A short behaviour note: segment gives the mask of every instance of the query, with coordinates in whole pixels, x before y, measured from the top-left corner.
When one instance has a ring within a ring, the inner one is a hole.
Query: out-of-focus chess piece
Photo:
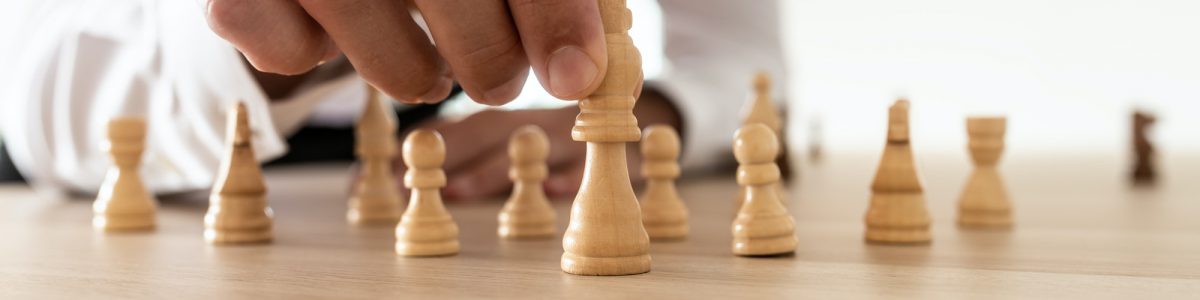
[[[103,146],[108,151],[114,165],[109,171],[94,203],[94,212],[93,225],[97,230],[108,231],[122,231],[149,230],[155,228],[155,215],[157,202],[142,182],[138,169],[145,144],[146,124],[144,119],[135,117],[112,118],[107,127],[107,141]]]
[[[687,209],[676,190],[675,179],[680,176],[681,172],[678,160],[680,153],[680,140],[678,135],[672,127],[664,125],[654,125],[645,129],[645,135],[640,146],[643,158],[642,171],[646,179],[646,187],[641,199],[643,223],[648,234],[652,240],[679,240],[687,237],[689,229]]]
[[[794,220],[781,201],[777,185],[782,176],[775,162],[780,147],[775,135],[765,124],[750,124],[743,127],[735,133],[734,150],[735,156],[740,165],[737,172],[737,181],[744,194],[745,203],[741,207],[732,227],[733,239],[732,250],[734,254],[745,256],[776,255],[794,252],[798,242],[794,230]]]
[[[1156,177],[1155,163],[1154,159],[1155,153],[1154,146],[1151,142],[1148,136],[1149,128],[1157,121],[1156,117],[1146,112],[1138,111],[1132,115],[1132,146],[1134,153],[1134,164],[1131,176],[1134,182],[1144,184],[1153,183]]]
[[[440,134],[433,130],[419,129],[409,133],[404,142],[402,154],[404,163],[408,167],[404,179],[405,186],[411,189],[409,205],[396,228],[396,238],[395,251],[402,256],[440,256],[457,254],[460,249],[459,228],[445,208],[439,190],[446,185],[446,176],[442,168],[445,160],[445,144]]]
[[[968,149],[975,165],[974,169],[960,197],[958,222],[959,226],[974,228],[1007,228],[1012,226],[1012,211],[1010,201],[1002,179],[998,171],[997,166],[1005,145],[1006,117],[970,117],[966,123],[969,140]]]
[[[390,104],[380,99],[378,90],[367,85],[368,96],[363,113],[355,126],[356,142],[356,153],[360,160],[361,173],[348,204],[347,218],[350,223],[360,225],[373,224],[393,226],[401,217],[400,196],[392,168],[392,162],[397,152],[395,134],[397,125]]]
[[[871,188],[870,206],[865,217],[866,228],[865,237],[866,241],[874,243],[905,244],[922,244],[931,242],[930,225],[931,221],[925,203],[922,185],[918,176],[910,142],[909,125],[909,101],[901,99],[895,102],[889,111],[889,124],[886,145]]]
[[[239,102],[230,111],[228,121],[226,153],[210,197],[210,204],[204,219],[205,226],[204,237],[211,244],[236,244],[263,243],[271,241],[273,237],[273,228],[272,211],[268,206],[266,196],[266,187],[259,163],[254,154],[249,118],[245,104]]]
[[[543,189],[543,183],[549,173],[546,161],[550,151],[548,138],[543,130],[535,125],[525,125],[511,135],[508,147],[510,162],[509,178],[513,181],[513,191],[498,216],[498,236],[507,239],[528,239],[553,237],[556,232],[556,212],[550,204]]]

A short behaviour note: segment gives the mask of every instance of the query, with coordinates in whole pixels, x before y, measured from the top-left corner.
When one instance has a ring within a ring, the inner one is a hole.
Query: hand
[[[496,105],[509,102],[519,94],[531,65],[547,92],[561,99],[580,99],[598,87],[608,65],[602,27],[596,2],[592,0],[522,0],[496,1],[459,0],[412,0],[431,32],[434,45],[410,13],[410,1],[372,0],[350,1],[308,0],[207,0],[206,11],[209,25],[214,32],[237,47],[257,70],[283,74],[300,74],[343,52],[364,79],[394,98],[410,103],[433,103],[445,98],[451,89],[452,81],[456,79],[469,96],[477,102]]]

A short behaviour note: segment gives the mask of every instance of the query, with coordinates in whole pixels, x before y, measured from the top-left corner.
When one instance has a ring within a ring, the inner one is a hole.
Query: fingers
[[[319,23],[345,54],[363,78],[392,97],[408,103],[432,103],[440,101],[448,95],[452,84],[448,69],[424,33],[413,20],[404,1],[347,1],[299,0],[301,7]]]
[[[314,19],[309,17],[299,5],[289,0],[271,0],[253,1],[231,0],[208,0],[206,9],[208,24],[214,32],[237,47],[254,67],[260,71],[290,75],[303,73],[313,68],[320,62],[337,54],[336,48]]]
[[[444,191],[445,197],[453,199],[479,199],[501,195],[511,186],[511,182],[507,176],[509,161],[506,151],[493,151],[480,164],[474,165],[467,169],[449,175],[450,181]]]
[[[528,76],[529,64],[506,4],[500,1],[456,0],[418,0],[416,3],[424,18],[437,45],[437,50],[446,60],[465,92],[475,101],[486,104],[497,105],[509,102],[518,95]]]
[[[598,87],[607,67],[607,57],[602,26],[596,1],[592,0],[509,0],[508,3],[526,53],[539,80],[550,94],[561,99],[579,99],[589,94]]]

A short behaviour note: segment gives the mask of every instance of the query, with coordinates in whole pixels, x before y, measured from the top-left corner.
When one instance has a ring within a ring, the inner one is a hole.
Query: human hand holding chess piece
[[[521,90],[531,66],[548,92],[561,99],[580,99],[595,90],[606,71],[607,59],[600,15],[595,0],[527,1],[442,1],[438,0],[378,1],[269,0],[265,1],[205,0],[208,24],[216,34],[229,41],[242,52],[251,65],[260,71],[283,74],[301,74],[343,53],[364,79],[394,98],[411,103],[433,103],[443,100],[450,91],[453,81],[457,81],[471,98],[485,104],[502,104],[511,101]],[[419,11],[421,24],[413,16],[412,11]],[[427,27],[431,40],[422,27]]]
[[[513,186],[507,175],[509,169],[508,144],[510,134],[522,126],[532,124],[544,129],[548,139],[550,151],[547,161],[550,173],[545,182],[546,195],[553,199],[560,199],[574,195],[579,188],[583,173],[585,145],[571,140],[570,130],[578,111],[577,106],[557,109],[519,110],[510,111],[494,110],[483,111],[457,121],[437,120],[417,127],[434,129],[442,133],[446,144],[446,157],[445,168],[449,181],[443,192],[448,201],[502,197]],[[681,120],[675,108],[661,93],[646,89],[634,110],[642,126],[665,124],[679,129]],[[633,150],[628,152],[630,166],[636,170],[641,165],[641,154],[632,143]],[[405,166],[397,159],[393,164],[396,174],[403,174]],[[639,184],[643,178],[639,172],[631,172],[632,179]]]

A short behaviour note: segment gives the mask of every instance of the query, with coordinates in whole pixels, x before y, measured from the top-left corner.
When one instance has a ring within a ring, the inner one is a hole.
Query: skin
[[[476,102],[495,105],[507,103],[517,96],[531,66],[547,92],[561,99],[578,99],[589,94],[598,87],[607,65],[603,33],[595,0],[519,0],[497,1],[460,0],[426,0],[402,1],[380,0],[340,1],[316,0],[207,0],[205,8],[208,24],[214,32],[234,45],[258,71],[286,75],[302,74],[343,53],[364,79],[392,97],[408,103],[433,103],[445,99],[456,80]],[[432,42],[410,13],[413,8],[419,11],[432,37]]]
[[[254,77],[272,100],[285,99],[318,68],[327,61],[344,56],[354,68],[337,72],[357,72],[362,78],[390,96],[406,103],[435,103],[445,99],[456,81],[475,102],[499,106],[516,98],[531,68],[545,89],[556,98],[571,100],[585,97],[598,87],[608,65],[602,29],[595,0],[510,0],[506,1],[442,0],[393,1],[389,0],[335,1],[323,0],[207,0],[205,8],[210,29],[236,47],[255,70]],[[509,190],[507,142],[512,130],[527,124],[540,125],[547,133],[552,146],[548,164],[552,172],[544,185],[549,196],[559,198],[574,195],[581,183],[586,145],[571,140],[570,131],[579,108],[569,107],[551,110],[485,111],[457,121],[435,120],[420,127],[437,129],[446,138],[447,160],[444,166],[450,181],[443,191],[448,199],[481,199],[503,195]],[[674,107],[659,93],[648,89],[633,110],[641,125],[666,124],[679,128],[680,118]],[[634,182],[641,182],[640,154],[632,143],[628,152]],[[411,16],[414,9],[419,11],[433,41]],[[403,174],[403,163],[394,161],[396,174]]]

